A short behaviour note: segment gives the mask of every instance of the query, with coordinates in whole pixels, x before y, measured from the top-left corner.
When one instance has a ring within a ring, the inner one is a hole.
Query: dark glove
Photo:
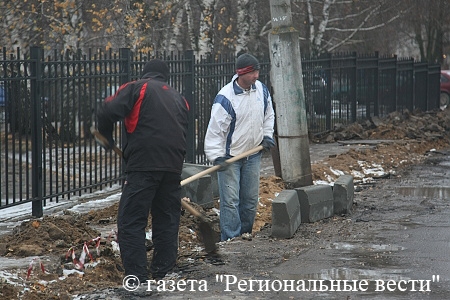
[[[220,157],[216,158],[213,164],[214,164],[214,166],[218,165],[220,166],[220,170],[225,170],[229,165],[230,164],[226,162],[227,158],[225,157]]]
[[[100,139],[95,136],[95,138],[99,145],[106,150],[112,150],[115,143],[114,139],[112,138],[112,134],[106,134],[108,135],[103,135],[103,136],[105,139],[106,140]]]
[[[271,148],[275,146],[275,142],[272,138],[268,136],[264,136],[263,139],[263,140],[260,145],[262,145],[265,151],[270,151],[270,147]]]
[[[115,147],[115,142],[113,138],[111,137],[113,136],[109,136],[107,137],[108,143],[109,144],[105,146],[107,147],[103,147],[107,150],[112,150],[113,148],[114,145]]]

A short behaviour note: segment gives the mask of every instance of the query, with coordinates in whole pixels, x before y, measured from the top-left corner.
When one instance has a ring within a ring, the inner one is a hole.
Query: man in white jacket
[[[274,125],[274,113],[271,96],[267,86],[258,80],[260,66],[258,60],[250,54],[241,54],[236,61],[236,72],[231,81],[221,89],[215,98],[211,111],[211,117],[205,137],[205,153],[208,159],[215,164],[223,166],[218,172],[218,183],[220,199],[220,217],[221,239],[223,241],[246,234],[251,234],[256,213],[259,195],[261,152],[256,153],[229,165],[224,164],[225,160],[261,145],[268,150],[276,144],[273,139]]]

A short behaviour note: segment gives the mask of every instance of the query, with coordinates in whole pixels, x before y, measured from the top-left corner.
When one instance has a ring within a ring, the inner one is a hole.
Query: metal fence
[[[308,117],[308,127],[310,132],[317,133],[332,129],[338,124],[347,124],[377,116],[385,116],[394,111],[401,111],[418,109],[425,111],[439,108],[440,80],[440,65],[417,62],[410,58],[381,57],[377,54],[359,56],[355,53],[326,55],[318,58],[302,59],[303,78]]]
[[[0,105],[2,110],[0,129],[0,209],[32,201],[32,216],[42,216],[44,207],[47,203],[85,194],[120,183],[123,178],[123,161],[112,152],[105,151],[95,143],[89,129],[93,125],[97,108],[106,96],[113,94],[121,84],[138,78],[145,63],[150,57],[158,57],[167,61],[171,70],[170,84],[187,98],[191,106],[186,162],[203,164],[207,162],[202,148],[212,102],[219,89],[230,81],[235,72],[235,56],[212,55],[207,57],[195,57],[191,50],[180,54],[164,53],[153,55],[141,53],[134,54],[128,49],[120,49],[119,53],[95,51],[87,53],[60,53],[56,51],[45,56],[42,48],[32,47],[28,58],[18,50],[10,54],[3,48],[0,64]],[[440,66],[416,62],[411,59],[399,59],[395,57],[360,56],[353,53],[302,59],[304,86],[309,132],[317,133],[331,129],[338,123],[349,123],[375,116],[382,116],[396,110],[417,109],[428,110],[438,108]],[[270,61],[261,57],[260,80],[270,87]],[[114,140],[123,146],[122,125],[118,124]],[[281,101],[274,96],[274,102]]]

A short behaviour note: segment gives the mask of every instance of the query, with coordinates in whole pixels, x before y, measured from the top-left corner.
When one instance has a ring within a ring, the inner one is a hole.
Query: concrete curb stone
[[[284,190],[272,201],[272,236],[280,238],[290,238],[294,235],[301,223],[300,203],[299,202],[297,192],[293,190]]]

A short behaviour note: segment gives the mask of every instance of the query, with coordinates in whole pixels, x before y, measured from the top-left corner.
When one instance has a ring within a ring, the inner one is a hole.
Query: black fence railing
[[[381,57],[376,53],[372,55],[360,56],[352,54],[342,54],[326,55],[318,58],[308,59],[302,59],[303,79],[308,119],[308,127],[310,132],[315,133],[333,129],[336,123],[345,124],[351,123],[374,116],[385,116],[394,111],[399,111],[419,109],[425,111],[439,108],[439,88],[440,66],[417,62],[409,58]]]
[[[0,105],[2,112],[0,119],[0,209],[32,201],[33,216],[41,216],[47,202],[58,201],[120,184],[123,177],[123,161],[112,152],[106,152],[96,144],[90,132],[98,106],[106,96],[113,94],[121,84],[138,78],[145,63],[150,57],[158,57],[167,61],[171,70],[170,84],[186,97],[191,107],[186,162],[202,164],[208,163],[203,152],[203,142],[213,99],[222,86],[229,82],[234,74],[235,56],[221,56],[195,57],[191,50],[177,55],[171,53],[159,53],[152,55],[141,53],[134,54],[128,49],[122,49],[117,53],[111,52],[67,53],[62,55],[55,51],[44,57],[43,49],[34,46],[26,59],[19,50],[10,54],[3,48],[0,64]],[[394,57],[360,56],[353,53],[302,59],[304,86],[309,132],[318,133],[331,129],[338,123],[345,124],[375,116],[382,116],[397,110],[413,109],[430,110],[439,106],[439,66]],[[270,87],[270,60],[261,58],[260,80]],[[114,137],[117,143],[123,147],[122,125],[118,124]],[[283,101],[273,96],[274,102]]]

